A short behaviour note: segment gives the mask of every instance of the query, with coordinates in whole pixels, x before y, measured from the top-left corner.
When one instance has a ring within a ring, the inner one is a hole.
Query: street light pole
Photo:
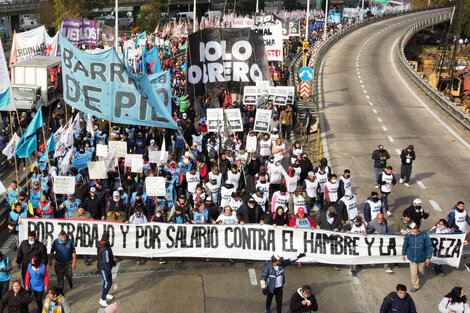
[[[306,20],[306,24],[305,37],[305,41],[308,41],[309,22],[310,8],[310,0],[307,0],[307,5]]]
[[[115,0],[115,47],[116,53],[118,50],[118,0]]]
[[[364,15],[364,0],[362,0],[361,16],[361,21],[363,21]]]
[[[326,40],[327,31],[327,27],[328,11],[328,0],[326,0],[325,14],[324,21],[324,36]]]
[[[193,7],[193,33],[197,32],[196,31],[196,18],[197,20],[196,11],[196,0],[194,0]]]
[[[259,4],[259,0],[256,0],[256,9],[255,13],[258,13],[259,12],[258,8]]]

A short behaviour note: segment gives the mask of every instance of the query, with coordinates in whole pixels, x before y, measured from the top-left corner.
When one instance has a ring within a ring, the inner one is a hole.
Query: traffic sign
[[[308,97],[310,93],[310,83],[306,81],[302,81],[304,82],[301,82],[300,96],[303,97]]]
[[[304,41],[303,44],[303,49],[309,49],[309,42],[308,41]]]
[[[303,81],[310,81],[313,77],[314,73],[312,69],[308,67],[302,67],[301,69],[300,67],[299,74],[298,72],[299,78]]]

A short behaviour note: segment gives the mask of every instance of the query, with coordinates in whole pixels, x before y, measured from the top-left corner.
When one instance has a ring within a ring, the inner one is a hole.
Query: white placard
[[[125,162],[124,163],[125,167],[131,167],[132,165],[132,160],[135,159],[142,159],[142,154],[126,154],[125,158]]]
[[[5,194],[7,190],[1,181],[0,182],[0,195],[4,194],[4,192]]]
[[[123,141],[109,141],[108,144],[108,151],[115,151],[117,157],[119,158],[121,157],[125,157],[127,153],[127,142]]]
[[[243,104],[246,105],[256,105],[257,103],[257,87],[255,86],[244,86]]]
[[[108,146],[103,144],[97,144],[96,147],[96,155],[99,157],[106,157],[108,152]]]
[[[293,86],[288,86],[284,87],[288,92],[287,104],[289,105],[293,105],[294,104],[295,92],[295,87]]]
[[[132,161],[131,172],[138,173],[142,173],[143,171],[143,160],[142,158],[138,159],[139,158],[133,158]]]
[[[252,136],[248,135],[246,138],[246,152],[251,153],[256,152],[257,148],[257,144],[258,140],[256,135]]]
[[[243,131],[243,123],[240,110],[238,109],[225,109],[225,114],[226,114],[229,131],[235,132],[238,131]]]
[[[254,131],[257,132],[270,132],[270,123],[272,111],[270,110],[261,109],[257,109],[256,112],[255,120],[254,125]]]
[[[165,163],[168,159],[168,152],[166,151],[149,151],[149,163],[161,164]]]
[[[57,194],[74,194],[75,192],[75,177],[71,176],[56,176],[54,180],[54,185],[53,183],[54,191]]]
[[[165,196],[166,191],[165,180],[163,177],[148,177],[145,179],[146,193],[149,196]]]
[[[276,96],[277,92],[277,87],[273,87],[271,85],[268,89],[268,93],[267,102],[270,104],[274,104],[274,100]]]
[[[209,108],[211,109],[207,109],[207,121],[208,131],[211,132],[218,132],[218,131],[222,132],[224,128],[223,117],[223,109],[219,108]]]
[[[287,104],[288,94],[289,93],[287,89],[285,87],[279,86],[280,87],[276,87],[276,95],[274,99],[274,105],[280,105],[284,106]]]
[[[87,163],[89,175],[90,179],[108,179],[106,165],[104,161],[97,161],[95,162],[89,162]]]

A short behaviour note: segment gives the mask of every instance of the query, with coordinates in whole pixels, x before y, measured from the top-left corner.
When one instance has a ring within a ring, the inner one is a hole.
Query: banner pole
[[[48,148],[47,141],[45,136],[44,123],[41,128],[42,128],[43,135],[45,144],[46,145],[46,149],[45,154],[46,152],[46,160],[50,170],[51,167],[48,152]],[[54,200],[56,207],[57,210],[58,208],[58,206],[56,194],[54,190],[54,178],[51,176],[52,191],[54,195]],[[54,139],[52,134],[50,140],[54,140]],[[38,160],[39,162],[39,157]]]
[[[13,155],[15,162],[15,171],[16,181],[19,182],[18,174],[17,157],[16,155]],[[9,111],[10,119],[10,124],[11,134],[13,138],[13,132],[14,134],[13,130],[12,121],[12,116],[11,111]]]

